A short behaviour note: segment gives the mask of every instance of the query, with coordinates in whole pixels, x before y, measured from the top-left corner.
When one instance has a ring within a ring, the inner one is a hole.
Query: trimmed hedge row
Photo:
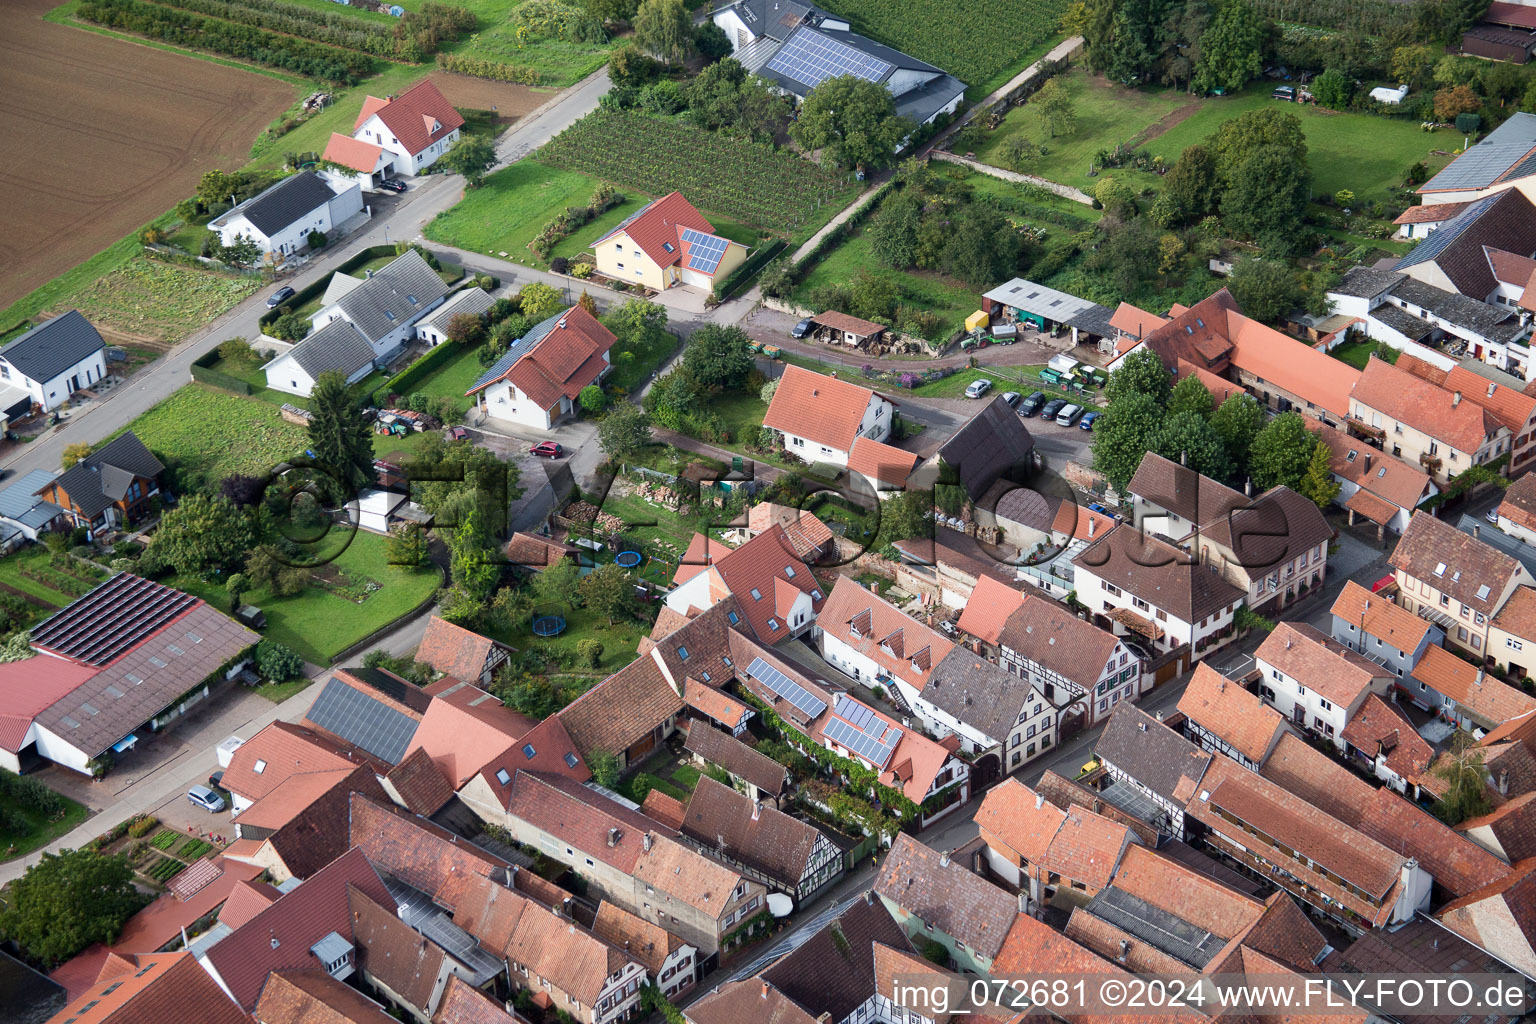
[[[723,302],[735,297],[755,276],[761,268],[778,255],[788,246],[784,240],[776,240],[770,244],[761,247],[716,286],[715,291],[718,301]]]
[[[263,331],[281,316],[285,308],[296,309],[323,295],[330,282],[331,277],[327,276],[301,289],[281,306],[266,312],[258,319]],[[391,245],[379,245],[363,249],[337,267],[335,272],[344,273],[351,273],[375,259],[395,253],[395,247]]]
[[[379,388],[375,390],[375,396],[391,394],[409,395],[415,386],[428,375],[463,352],[462,346],[452,341],[446,341],[432,348],[397,374],[390,378]]]
[[[254,393],[254,388],[249,382],[211,368],[219,359],[218,349],[214,349],[195,360],[190,369],[190,374],[194,380],[231,392],[248,396]]]
[[[446,71],[496,81],[530,85],[539,85],[540,72],[532,66],[510,64],[458,54],[438,52],[436,59],[437,68]]]

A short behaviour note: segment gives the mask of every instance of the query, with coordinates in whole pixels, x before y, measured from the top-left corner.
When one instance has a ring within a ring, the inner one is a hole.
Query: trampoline
[[[643,555],[638,551],[622,551],[615,557],[615,564],[624,568],[634,568],[640,565]]]
[[[536,616],[532,622],[532,631],[535,636],[542,638],[550,638],[558,635],[564,631],[566,624],[564,617],[557,615],[547,614]]]

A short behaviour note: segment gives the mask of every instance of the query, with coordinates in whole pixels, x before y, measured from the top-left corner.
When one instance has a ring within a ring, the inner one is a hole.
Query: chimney
[[[366,269],[365,272],[366,277],[371,279],[374,275],[373,269]]]
[[[611,848],[616,846],[621,834],[621,830],[616,827],[608,829],[607,845]]]
[[[1022,914],[1027,912],[1027,892],[1022,890],[1017,894],[1018,912]]]
[[[1037,792],[1035,795],[1035,803],[1036,809],[1040,809],[1043,805],[1044,799],[1042,794]]]
[[[1400,877],[1405,889],[1409,888],[1411,875],[1419,869],[1419,863],[1416,858],[1408,858],[1404,862],[1400,872]]]
[[[1250,476],[1245,482],[1245,488],[1244,492],[1246,497],[1252,498],[1252,481]]]
[[[1093,538],[1096,528],[1096,519],[1090,514],[1088,529],[1088,535],[1091,540]]]
[[[1366,474],[1368,474],[1371,468],[1373,458],[1373,454],[1367,453],[1364,459],[1363,469]]]
[[[760,999],[766,999],[767,997],[769,985],[766,981],[761,981]]]
[[[1163,711],[1159,710],[1155,714],[1156,720],[1160,722],[1163,721]]]
[[[1129,940],[1122,939],[1119,943],[1119,953],[1117,957],[1117,962],[1124,963],[1127,961],[1130,948],[1130,944]]]
[[[752,820],[757,822],[760,818],[760,814],[762,806],[761,801],[754,801],[752,809]]]
[[[866,906],[872,905],[872,890],[866,889],[863,894],[863,898]]]
[[[1220,682],[1218,688],[1218,693],[1224,693],[1226,684],[1225,677]]]
[[[1460,390],[1453,393],[1452,407],[1455,408],[1459,406],[1462,397]]]
[[[1187,450],[1181,451],[1181,455],[1180,462],[1181,466],[1187,467]]]
[[[652,844],[652,834],[648,831],[643,834],[643,848],[645,852],[649,852]]]
[[[950,858],[949,853],[946,851],[941,853],[940,862],[940,866],[943,868],[947,868],[950,863]]]
[[[1147,724],[1144,722],[1139,722],[1138,725],[1139,731],[1146,732],[1148,728]]]
[[[1498,782],[1498,789],[1501,795],[1508,795],[1508,770],[1503,768],[1500,772]]]

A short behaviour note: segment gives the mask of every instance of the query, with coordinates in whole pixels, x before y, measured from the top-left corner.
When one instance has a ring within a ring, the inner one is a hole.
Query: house
[[[35,327],[0,348],[0,403],[8,419],[15,420],[28,414],[35,405],[43,412],[52,412],[78,392],[99,383],[107,374],[105,362],[105,344],[95,327],[77,310],[70,310]]]
[[[959,485],[970,499],[989,508],[995,507],[996,502],[987,503],[982,499],[1001,478],[1023,486],[1031,480],[1035,468],[1034,441],[1022,418],[997,394],[941,445],[936,456],[940,468],[940,482]]]
[[[583,388],[600,383],[610,369],[609,351],[617,338],[581,306],[574,306],[535,325],[487,370],[466,393],[484,416],[545,430],[575,412],[575,399]]]
[[[432,699],[423,689],[385,670],[359,667],[334,670],[306,713],[301,724],[358,749],[381,763],[394,766],[401,763]]]
[[[1130,813],[1154,827],[1158,833],[1182,841],[1188,838],[1183,801],[1177,794],[1199,782],[1212,756],[1173,729],[1128,703],[1115,709],[1094,745],[1094,755],[1102,765],[1110,781],[1095,792],[1105,803]]]
[[[679,283],[711,291],[747,259],[747,247],[716,233],[714,226],[676,190],[652,201],[591,244],[597,260],[597,273],[608,278],[660,292]]]
[[[1276,885],[1355,936],[1373,928],[1408,922],[1428,902],[1433,878],[1414,858],[1400,854],[1228,758],[1216,757],[1186,804],[1186,813],[1204,827],[1205,846],[1249,870],[1263,873]],[[1281,869],[1270,873],[1268,865]]]
[[[772,502],[758,502],[747,509],[745,525],[733,525],[721,533],[724,540],[739,546],[776,524],[782,528],[789,543],[802,561],[812,565],[836,550],[835,538],[827,524],[812,512]],[[692,562],[685,557],[682,564],[706,564],[702,559]],[[719,544],[715,557],[723,555],[727,549]]]
[[[1013,589],[1023,590],[1030,577],[1023,567],[997,561],[996,550],[988,551],[971,535],[947,529],[934,529],[932,536],[895,541],[893,545],[902,558],[897,568],[896,586],[939,602],[947,609],[962,609],[967,605],[981,577],[990,577]]]
[[[666,606],[685,615],[692,609],[709,609],[725,598],[734,596],[739,617],[758,640],[770,645],[810,630],[826,598],[811,570],[800,558],[784,529],[776,524],[684,580],[667,595]]]
[[[542,535],[523,531],[515,531],[503,549],[503,553],[509,563],[527,573],[536,573],[567,559],[577,562],[580,549],[574,545],[564,543]]]
[[[115,955],[108,957],[95,981],[47,1021],[54,1022],[75,1021],[81,1024],[138,1024],[149,1021],[177,1019],[190,1004],[198,1007],[198,1020],[213,1024],[248,1024],[250,1017],[200,968],[194,955],[184,951]]]
[[[263,1024],[298,1024],[313,1020],[324,1020],[340,1024],[384,1024],[395,1019],[386,1012],[383,1006],[323,970],[307,968],[273,971],[262,989],[254,1010],[254,1017]]]
[[[1480,657],[1489,652],[1487,642],[1492,620],[1518,587],[1536,584],[1536,580],[1520,561],[1424,511],[1414,515],[1389,560],[1397,586],[1394,598],[1397,604],[1440,627],[1449,642]]]
[[[1195,561],[1173,544],[1137,530],[1117,528],[1108,532],[1073,559],[1078,599],[1092,612],[1095,623],[1119,636],[1135,634],[1137,644],[1145,644],[1150,651],[1177,656],[1170,662],[1183,664],[1184,670],[1231,638],[1235,610],[1245,602],[1245,592]]]
[[[235,840],[225,851],[226,858],[262,867],[275,882],[308,878],[348,849],[347,809],[354,794],[360,793],[383,804],[390,800],[372,766],[364,765],[355,768],[292,774],[276,785],[269,794],[247,807],[234,823]]]
[[[1410,677],[1399,682],[1398,686],[1415,705],[1433,712],[1474,735],[1491,730],[1507,722],[1536,710],[1536,699],[1486,674],[1484,670],[1439,647],[1427,650]]]
[[[31,470],[0,490],[0,523],[23,539],[37,541],[46,531],[63,528],[66,521],[61,507],[41,498],[40,492],[53,482],[56,475],[46,470]]]
[[[1536,922],[1532,919],[1530,908],[1536,895],[1536,865],[1526,861],[1501,878],[1491,881],[1485,886],[1445,905],[1434,916],[1440,925],[1478,948],[1495,956],[1528,977],[1536,976]]]
[[[504,644],[433,615],[429,619],[415,655],[416,660],[426,663],[436,671],[483,687],[491,683],[497,669],[506,662],[512,649]]]
[[[843,851],[815,826],[785,813],[703,775],[686,803],[680,837],[702,851],[741,870],[745,876],[792,897],[797,904],[803,904],[844,873]]]
[[[1412,614],[1386,597],[1379,597],[1349,579],[1332,607],[1331,635],[1334,640],[1382,665],[1394,675],[1400,678],[1411,672],[1429,646],[1440,646],[1445,638],[1444,631],[1432,621]]]
[[[697,950],[678,936],[625,910],[614,903],[602,901],[598,906],[592,929],[593,933],[640,962],[644,967],[651,983],[657,986],[665,998],[672,999],[690,990],[696,982],[696,966]]]
[[[84,527],[94,535],[139,523],[151,513],[161,492],[160,477],[165,467],[132,431],[127,431],[81,460],[39,489],[37,494],[45,502],[62,510],[66,519],[76,527]]]
[[[1284,607],[1322,584],[1326,568],[1327,549],[1335,533],[1315,504],[1282,484],[1210,524],[1195,536],[1195,549],[1201,562],[1221,575],[1228,583],[1246,592],[1245,605],[1256,610],[1265,606]]]
[[[796,2],[780,9],[767,0],[738,0],[713,12],[712,17],[732,42],[734,56],[750,74],[755,74],[799,103],[823,80],[847,73],[884,86],[893,96],[897,115],[911,121],[915,127],[927,125],[957,110],[967,85],[938,68],[851,31],[850,21],[808,3]]]
[[[265,262],[279,263],[287,257],[309,248],[309,237],[316,232],[327,236],[364,210],[361,190],[356,183],[341,183],[336,188],[320,174],[308,169],[285,178],[209,222],[208,229],[218,234],[222,245],[229,247],[242,240],[255,242]]]
[[[1510,189],[1517,189],[1531,196],[1532,173],[1527,166],[1527,159],[1536,149],[1536,115],[1518,116],[1511,117],[1417,189],[1426,205],[1467,202]]]
[[[354,887],[349,891],[349,904],[353,918],[353,933],[357,974],[369,989],[390,1005],[422,1024],[431,1024],[444,996],[450,977],[474,978],[479,959],[460,951],[458,959],[429,937],[396,916],[396,905],[382,906]]]
[[[1499,295],[1499,274],[1494,265],[1502,260],[1528,258],[1531,247],[1529,239],[1536,233],[1536,205],[1524,190],[1512,187],[1473,199],[1435,230],[1432,240],[1399,258],[1390,268],[1434,287],[1487,303]],[[1458,160],[1435,177],[1442,179],[1464,161]],[[1421,194],[1433,183],[1434,179],[1421,189]]]
[[[1432,479],[1419,467],[1384,453],[1361,439],[1317,421],[1308,420],[1307,425],[1328,448],[1332,478],[1340,488],[1334,502],[1348,511],[1348,523],[1352,526],[1361,518],[1376,525],[1378,542],[1382,540],[1386,531],[1401,535],[1416,507],[1440,491]]]
[[[1417,354],[1401,353],[1395,365],[1447,391],[1461,394],[1463,399],[1479,406],[1510,431],[1510,476],[1517,476],[1529,469],[1529,460],[1536,456],[1536,395],[1525,393],[1529,386],[1523,381],[1481,361],[1468,357],[1453,363],[1428,350]]]
[[[1516,588],[1509,599],[1491,621],[1488,640],[1488,653],[1498,667],[1518,677],[1529,677],[1536,668],[1536,588],[1522,586]]]
[[[763,425],[781,433],[785,450],[811,464],[824,463],[839,467],[847,466],[855,441],[861,437],[883,442],[891,434],[896,405],[890,399],[867,388],[791,364],[786,366],[764,417]]]
[[[395,155],[380,145],[337,132],[332,132],[323,151],[321,174],[337,189],[355,184],[363,193],[376,192],[381,182],[389,177]]]
[[[654,924],[661,924],[701,951],[710,967],[716,956],[741,941],[739,924],[765,911],[766,887],[680,841],[669,828],[600,793],[562,777],[518,770],[508,785],[508,806],[500,821],[517,840],[578,871],[595,894]]]
[[[943,737],[957,736],[962,748],[979,755],[974,761],[978,789],[997,775],[1012,770],[1053,748],[1061,710],[1043,695],[1041,687],[958,645],[936,666],[925,689],[911,700],[911,706],[927,727]]]
[[[1515,864],[1536,854],[1536,833],[1532,827],[1536,822],[1532,816],[1536,814],[1536,791],[1530,791],[1509,800],[1489,813],[1468,819],[1456,826],[1457,831],[1509,864]]]
[[[975,816],[985,846],[988,867],[1013,886],[1028,892],[1028,910],[1062,902],[1081,906],[1109,885],[1129,847],[1142,842],[1128,827],[1076,804],[1062,810],[1016,779],[1010,778],[988,792]]]
[[[1186,718],[1184,729],[1187,737],[1206,751],[1226,757],[1250,771],[1258,772],[1283,735],[1290,730],[1281,714],[1236,683],[1227,679],[1214,669],[1202,665],[1197,668],[1180,699],[1177,708]]]
[[[1471,204],[1468,200],[1459,202],[1427,203],[1409,207],[1392,222],[1399,227],[1393,237],[1404,240],[1419,240],[1425,238],[1465,209]]]
[[[1112,323],[1115,312],[1092,301],[1020,278],[1015,278],[983,294],[981,309],[996,322],[1025,324],[1039,332],[1053,332],[1062,327],[1068,331],[1073,345],[1095,345],[1102,339],[1112,337],[1117,333]]]
[[[1182,543],[1196,530],[1211,526],[1249,503],[1244,494],[1149,450],[1144,454],[1127,486],[1133,524],[1139,529]]]
[[[1370,695],[1386,696],[1397,678],[1384,666],[1348,648],[1306,623],[1280,622],[1254,653],[1255,667],[1260,673],[1259,694],[1294,725],[1332,743],[1341,752],[1345,749],[1344,728]]]
[[[269,389],[309,398],[321,373],[334,371],[341,373],[348,384],[354,384],[366,377],[375,369],[376,352],[368,340],[350,320],[338,318],[313,331],[293,347],[264,365],[263,370]]]
[[[1374,931],[1363,936],[1337,952],[1338,961],[1344,969],[1365,974],[1400,971],[1423,977],[1438,975],[1465,976],[1481,973],[1512,975],[1519,972],[1484,949],[1471,944],[1426,915],[1398,929]],[[1507,1012],[1503,1014],[1490,1013],[1488,1020],[1514,1024],[1515,1016]],[[1529,993],[1531,986],[1528,978],[1523,985]]]
[[[231,796],[233,817],[237,819],[250,806],[269,795],[281,784],[294,775],[350,770],[361,765],[373,765],[386,772],[389,766],[376,761],[360,750],[306,726],[282,721],[274,721],[246,740],[233,737],[220,749],[221,785]]]
[[[832,666],[868,685],[896,691],[903,704],[915,706],[938,664],[955,648],[950,640],[902,611],[852,578],[841,574],[819,615],[816,633],[822,655]],[[975,749],[974,740],[966,749]]]
[[[1419,464],[1439,486],[1469,467],[1489,462],[1511,448],[1512,432],[1483,407],[1465,400],[1461,391],[1448,391],[1372,355],[1351,393],[1350,429],[1380,441],[1393,457]]]
[[[423,172],[452,147],[459,138],[464,119],[428,78],[424,80],[398,95],[381,99],[370,95],[366,97],[351,133],[354,139],[382,150],[388,155],[390,174],[412,176]],[[350,154],[354,159],[348,166],[367,162],[355,159],[363,154]]]
[[[744,788],[746,795],[754,800],[770,800],[777,807],[788,786],[788,768],[738,739],[720,730],[699,725],[689,729],[684,748],[702,764],[718,766],[729,774],[735,784]]]
[[[1346,756],[1369,765],[1375,777],[1397,792],[1418,800],[1438,798],[1446,788],[1445,782],[1434,776],[1430,770],[1435,757],[1434,749],[1419,734],[1411,721],[1398,707],[1395,700],[1390,702],[1372,694],[1367,696],[1360,709],[1354,713],[1342,734]]]
[[[1506,488],[1502,499],[1496,508],[1498,529],[1524,543],[1536,546],[1536,475],[1521,475]],[[0,502],[4,501],[3,493],[0,493]]]
[[[259,636],[197,598],[127,573],[117,573],[30,630],[33,656],[0,665],[0,704],[5,710],[0,722],[0,765],[19,773],[47,760],[89,775],[94,761],[111,751],[122,754],[137,744],[139,730],[159,732],[238,672]]]
[[[909,936],[944,944],[954,963],[967,972],[990,973],[1015,918],[1020,915],[1021,901],[970,870],[962,861],[927,846],[905,834],[898,834],[876,876],[873,891]]]
[[[415,335],[417,322],[442,304],[449,288],[416,249],[410,249],[378,270],[370,272],[362,281],[340,292],[334,301],[324,302],[320,310],[310,318],[315,332],[338,320],[348,321],[372,348],[379,365],[387,364]]]
[[[882,501],[906,491],[908,482],[921,460],[918,455],[865,437],[857,437],[849,454],[847,465],[851,479]]]
[[[682,695],[685,703],[692,712],[729,732],[729,737],[722,733],[722,738],[733,738],[746,732],[747,724],[756,712],[724,691],[691,678],[686,678]]]
[[[483,319],[495,302],[486,291],[478,287],[468,287],[455,292],[443,305],[417,324],[417,337],[433,348],[449,339],[449,331],[456,316],[468,316],[478,319]]]

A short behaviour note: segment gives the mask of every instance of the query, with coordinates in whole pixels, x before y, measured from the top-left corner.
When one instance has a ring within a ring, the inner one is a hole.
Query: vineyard
[[[162,5],[230,22],[293,36],[385,58],[418,63],[437,50],[441,43],[456,41],[461,33],[472,31],[477,23],[473,14],[464,8],[429,2],[418,12],[410,12],[400,19],[383,22],[344,12],[343,7],[333,11],[320,10],[283,0],[155,0]]]
[[[663,120],[634,112],[599,110],[569,127],[536,154],[541,163],[580,172],[655,196],[680,190],[693,205],[751,225],[806,236],[856,195],[858,187],[846,179],[790,153],[700,129],[680,120]]]
[[[1255,0],[1253,6],[1256,12],[1275,21],[1352,31],[1374,36],[1385,34],[1406,20],[1411,21],[1414,13],[1413,6],[1390,0]]]
[[[924,3],[896,3],[889,0],[825,0],[826,8],[851,20],[855,29],[945,70],[971,86],[997,86],[1031,48],[1058,34],[1068,0],[928,0]]]

